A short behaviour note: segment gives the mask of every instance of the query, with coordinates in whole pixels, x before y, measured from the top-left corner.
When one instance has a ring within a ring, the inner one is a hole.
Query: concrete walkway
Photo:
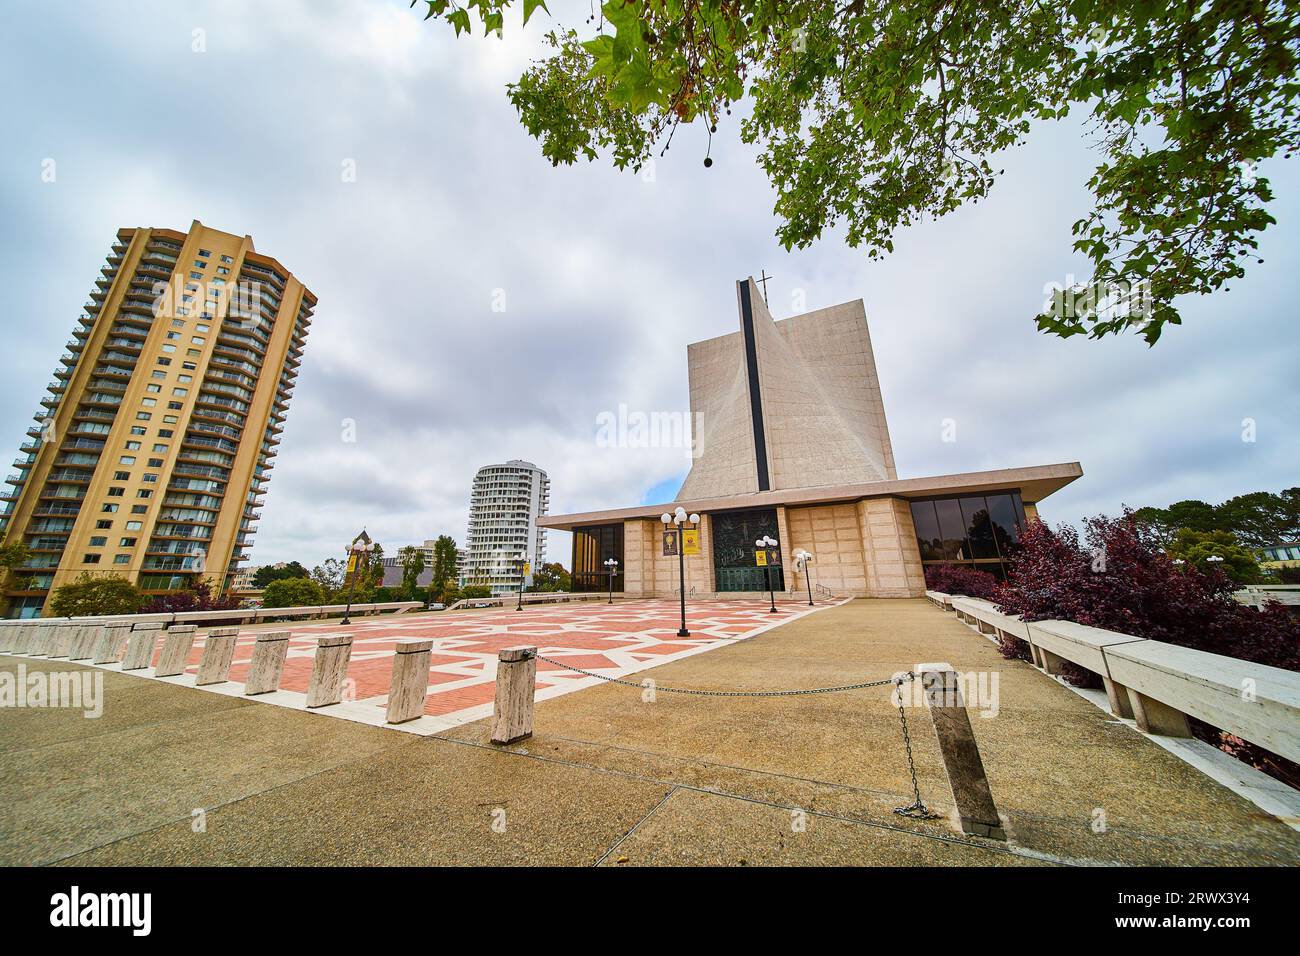
[[[1056,863],[1149,864],[1295,864],[1300,858],[1300,836],[1024,663],[1003,661],[992,644],[922,600],[876,600],[828,609],[744,641],[641,673],[663,685],[726,689],[811,687],[884,677],[922,661],[950,661],[961,671],[998,671],[1001,709],[992,719],[971,718],[993,789],[1011,836],[1008,844],[963,837],[945,821],[911,821],[890,812],[911,797],[897,713],[885,688],[794,698],[702,698],[660,693],[648,704],[638,689],[604,685],[538,704],[535,737],[503,751],[487,743],[487,721],[424,738],[113,673],[104,673],[104,716],[92,721],[71,710],[0,708],[0,864],[729,864],[1036,865]],[[951,810],[932,729],[924,710],[909,712],[922,795],[940,812]],[[21,659],[0,656],[0,669],[14,671]],[[30,672],[50,664],[22,659]]]

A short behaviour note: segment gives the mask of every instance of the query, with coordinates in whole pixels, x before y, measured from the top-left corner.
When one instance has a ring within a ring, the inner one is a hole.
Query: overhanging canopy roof
[[[1083,472],[1079,462],[1064,463],[930,477],[886,480],[859,484],[778,490],[704,499],[645,505],[627,508],[540,517],[536,522],[539,527],[567,531],[575,527],[619,522],[631,518],[656,518],[680,505],[690,512],[714,512],[739,509],[853,502],[868,498],[890,496],[910,499],[938,496],[984,493],[1018,488],[1026,502],[1038,502],[1081,476]]]

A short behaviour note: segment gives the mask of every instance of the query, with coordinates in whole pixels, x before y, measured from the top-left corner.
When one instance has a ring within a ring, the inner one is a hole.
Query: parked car
[[[431,603],[427,605],[427,609],[433,611],[444,610],[446,607],[446,605],[442,603]]]

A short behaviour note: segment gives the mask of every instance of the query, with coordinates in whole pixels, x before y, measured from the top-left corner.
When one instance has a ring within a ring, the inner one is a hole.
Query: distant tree
[[[317,606],[328,603],[325,591],[317,581],[309,578],[291,578],[272,581],[267,587],[263,597],[263,607],[270,608]]]
[[[1258,553],[1242,544],[1232,532],[1220,530],[1214,531],[1200,531],[1184,528],[1179,531],[1166,550],[1171,559],[1180,560],[1206,574],[1219,570],[1237,584],[1252,584],[1259,583],[1265,578],[1260,567]],[[1211,557],[1223,560],[1212,561]]]
[[[455,540],[447,535],[439,535],[434,544],[433,565],[430,586],[430,591],[440,596],[445,602],[446,592],[454,586],[457,566],[457,548]]]
[[[20,539],[13,540],[6,538],[0,541],[0,569],[8,571],[20,566],[27,561],[30,555],[30,551]]]
[[[571,578],[569,573],[560,563],[547,563],[540,568],[533,574],[533,585],[527,589],[534,592],[567,592],[571,590]]]
[[[342,559],[334,558],[329,558],[312,570],[309,576],[321,589],[325,595],[334,596],[342,590],[346,571],[346,564]]]
[[[1279,494],[1257,492],[1235,497],[1224,502],[1215,509],[1217,529],[1230,531],[1245,545],[1255,548],[1262,548],[1279,542],[1296,540],[1300,535],[1300,488],[1289,488]]]
[[[210,583],[206,581],[200,581],[193,590],[179,591],[155,596],[146,603],[142,609],[143,613],[156,613],[219,610],[233,609],[239,607],[239,600],[228,592],[214,596]]]
[[[423,550],[414,546],[405,546],[399,550],[398,557],[402,570],[402,582],[401,589],[404,600],[412,600],[418,587],[418,578],[425,568],[425,556]]]
[[[1166,508],[1142,507],[1133,512],[1134,519],[1167,548],[1183,528],[1198,532],[1229,531],[1243,544],[1253,548],[1261,548],[1281,541],[1294,540],[1300,536],[1300,488],[1288,488],[1279,493],[1256,492],[1238,496],[1217,505],[1194,499],[1176,502]]]
[[[491,587],[484,585],[469,585],[459,590],[458,599],[465,599],[486,598],[491,596]]]
[[[114,575],[97,575],[84,571],[77,579],[56,589],[50,599],[47,608],[53,615],[62,617],[125,614],[136,614],[147,600],[146,596],[126,578]]]
[[[253,584],[255,588],[265,588],[271,581],[289,578],[305,578],[310,576],[307,569],[297,561],[293,561],[280,568],[270,565],[260,567],[253,577]]]

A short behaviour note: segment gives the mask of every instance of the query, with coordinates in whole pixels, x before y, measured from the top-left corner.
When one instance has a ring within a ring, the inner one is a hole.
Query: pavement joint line
[[[291,780],[206,807],[200,808],[207,812],[214,811],[231,806],[252,798],[272,793],[278,790],[310,780],[316,777],[376,757],[378,753],[372,753],[315,770]],[[182,822],[191,822],[192,816],[188,815],[165,821],[90,847],[80,849],[73,853],[53,859],[39,865],[50,866],[82,855],[109,847],[126,840],[133,839]],[[408,737],[394,739],[395,746],[399,746],[405,743],[412,744],[423,738]]]
[[[537,760],[558,765],[686,790],[786,811],[801,810],[812,815],[851,824],[898,833],[904,835],[1013,855],[1020,855],[1018,848],[1002,846],[999,842],[983,843],[942,834],[928,833],[876,821],[844,816],[808,808],[780,804],[712,788],[702,787],[614,769],[579,763],[511,748],[506,748],[459,739],[435,735],[422,740],[436,741],[483,750],[497,754]]]
[[[685,757],[600,742],[560,736],[549,739],[632,754],[676,761],[811,784],[829,789],[862,793],[897,800],[909,798],[910,794],[763,770],[689,757]],[[800,807],[789,807],[719,789],[683,783],[599,766],[509,750],[499,750],[493,746],[495,752],[512,752],[519,756],[535,756],[540,759],[592,770],[632,776],[637,779],[670,784],[679,788],[755,802],[784,809],[800,809],[817,815],[822,812]],[[1202,839],[1188,840],[1162,835],[1122,824],[1109,826],[1109,831],[1149,843],[1181,847],[1210,847],[1231,849],[1234,844]],[[1007,816],[1013,820],[1018,817],[1032,821],[1067,826],[1079,823],[1069,818],[1039,813],[1013,806],[1004,806]],[[1067,859],[1024,848],[1026,853],[1045,860],[1065,863]],[[823,814],[832,818],[876,826],[872,821],[832,814]],[[1117,862],[1087,860],[1074,865],[1124,865]],[[434,735],[433,739],[482,746],[466,740]],[[908,833],[915,831],[893,827],[886,827]],[[948,805],[940,801],[936,806]]]
[[[629,829],[616,840],[591,866],[598,867],[603,863],[649,819],[659,811],[680,788],[678,785],[674,785],[666,792],[660,800]]]

